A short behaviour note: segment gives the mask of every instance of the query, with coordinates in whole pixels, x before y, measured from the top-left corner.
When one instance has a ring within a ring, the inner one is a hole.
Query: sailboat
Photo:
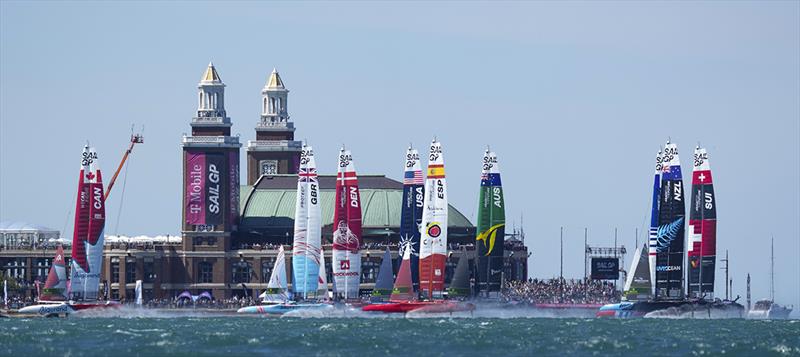
[[[67,296],[66,289],[67,277],[63,246],[58,244],[57,250],[49,271],[42,294],[39,299],[41,301],[64,301]]]
[[[452,280],[447,290],[449,299],[467,299],[471,294],[469,280],[469,264],[468,262],[469,258],[465,249],[461,249],[461,255],[456,266]]]
[[[425,299],[442,299],[444,290],[445,268],[447,256],[447,244],[448,204],[443,153],[441,143],[434,139],[430,146],[429,158],[425,186],[425,196],[421,223],[420,227],[421,233],[420,256],[420,290]]]
[[[78,192],[76,204],[71,259],[71,275],[69,301],[57,304],[45,303],[28,306],[20,309],[19,313],[28,313],[44,315],[67,314],[80,310],[116,306],[117,303],[99,301],[100,278],[103,252],[105,215],[105,194],[103,190],[102,176],[98,162],[98,156],[94,148],[86,145],[83,150],[81,157],[81,165],[78,183]]]
[[[756,301],[752,309],[747,312],[747,319],[788,319],[790,314],[793,309],[793,306],[783,306],[775,303],[774,264],[774,236],[771,241],[771,254],[770,277],[770,298]],[[749,273],[748,276],[748,307],[750,294],[749,287]]]
[[[697,146],[694,153],[692,196],[690,204],[690,216],[688,238],[688,293],[691,298],[713,299],[714,295],[715,262],[716,254],[716,203],[714,194],[712,177],[708,155],[705,149]]]
[[[410,276],[412,283],[412,292],[417,292],[419,289],[419,262],[420,240],[420,226],[422,219],[422,215],[424,200],[424,184],[425,182],[420,163],[419,152],[415,149],[409,147],[406,152],[404,169],[403,188],[403,193],[401,211],[399,253],[398,255],[401,260],[410,259]],[[410,255],[405,254],[406,249],[410,249]]]
[[[477,267],[476,282],[480,294],[485,292],[485,296],[489,297],[490,292],[500,293],[504,263],[505,207],[498,163],[496,154],[487,148],[483,158],[478,208],[478,218],[476,243],[477,259]]]
[[[384,253],[372,294],[371,301],[376,302],[384,301],[389,298],[392,292],[393,284],[393,268],[390,250],[387,247]]]
[[[636,248],[632,264],[623,289],[623,296],[629,301],[634,301],[647,300],[651,298],[651,277],[648,258],[649,243]]]
[[[311,295],[317,295],[321,257],[321,210],[319,201],[321,197],[312,147],[304,145],[301,151],[294,226],[294,235],[292,257],[292,265],[294,277],[293,284],[295,297],[305,300]]]
[[[237,313],[271,313],[266,309],[269,307],[286,303],[289,299],[287,278],[286,269],[285,252],[282,244],[277,254],[266,290],[258,296],[261,300],[261,305],[244,307],[237,310]]]
[[[339,161],[337,175],[333,222],[333,262],[334,293],[336,297],[344,300],[359,299],[359,291],[361,268],[361,254],[360,250],[362,235],[362,215],[358,183],[351,152],[342,148],[339,154]]]

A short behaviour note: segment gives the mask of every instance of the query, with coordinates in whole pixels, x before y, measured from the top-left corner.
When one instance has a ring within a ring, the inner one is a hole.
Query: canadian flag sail
[[[75,221],[72,248],[71,273],[71,298],[77,300],[96,300],[98,296],[103,251],[105,214],[104,195],[101,172],[99,168],[97,153],[94,148],[86,146],[82,154],[80,174],[75,214]]]
[[[292,259],[293,276],[294,276],[293,286],[296,296],[307,298],[309,294],[315,295],[318,289],[321,255],[321,226],[320,191],[312,147],[304,145],[301,151],[295,214]]]
[[[425,184],[425,198],[423,207],[422,220],[420,227],[421,233],[420,258],[420,290],[426,298],[438,298],[443,296],[445,273],[445,267],[447,256],[447,238],[448,204],[443,153],[441,144],[435,140],[430,145],[429,159]]]
[[[709,160],[706,149],[697,147],[694,153],[694,162],[692,180],[692,195],[690,203],[690,215],[687,253],[689,262],[688,267],[688,283],[689,295],[693,297],[700,297],[713,298],[714,288],[716,248],[716,204],[713,187],[713,183]]]
[[[359,298],[359,289],[361,269],[361,257],[360,250],[362,235],[362,216],[357,177],[350,151],[342,149],[339,155],[339,161],[337,175],[333,222],[333,262],[334,287],[336,296],[346,299]]]

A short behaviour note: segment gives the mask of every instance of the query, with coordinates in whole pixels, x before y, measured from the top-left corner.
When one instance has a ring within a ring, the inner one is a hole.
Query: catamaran
[[[312,296],[316,297],[318,288],[321,257],[321,216],[320,201],[321,197],[312,147],[304,145],[301,151],[294,226],[294,235],[292,256],[293,280],[294,295],[305,300]]]
[[[261,305],[243,307],[236,311],[239,313],[271,313],[266,308],[286,303],[289,299],[285,257],[285,252],[282,244],[277,254],[266,290],[258,297],[262,299]]]
[[[489,298],[492,291],[498,294],[501,290],[502,276],[503,272],[505,224],[505,217],[503,193],[497,156],[487,148],[484,154],[482,167],[478,208],[477,235],[476,239],[477,267],[476,282],[480,295]]]
[[[359,291],[361,268],[362,215],[360,197],[356,172],[354,166],[351,152],[342,148],[339,154],[339,162],[337,172],[336,189],[333,222],[333,265],[334,293],[336,298],[346,300],[344,301],[359,299]]]
[[[45,300],[38,304],[21,308],[18,313],[28,313],[44,315],[67,314],[80,310],[113,306],[118,304],[107,301],[99,301],[100,278],[103,252],[105,215],[105,194],[103,190],[102,175],[99,167],[98,156],[94,148],[87,145],[83,148],[75,213],[71,258],[71,273],[70,290],[67,297],[69,301],[54,304]],[[63,260],[63,249],[61,253]]]
[[[430,146],[429,158],[425,186],[425,196],[421,223],[420,227],[421,233],[420,258],[420,291],[425,298],[430,300],[443,298],[446,258],[447,260],[447,246],[448,202],[443,153],[441,143],[434,139]]]

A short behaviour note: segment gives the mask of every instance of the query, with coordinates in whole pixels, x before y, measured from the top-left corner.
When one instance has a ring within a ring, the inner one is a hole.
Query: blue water
[[[177,355],[243,355],[390,356],[413,355],[440,356],[472,355],[477,356],[531,355],[617,355],[662,356],[711,354],[740,355],[800,355],[800,321],[697,320],[685,319],[652,319],[618,320],[566,318],[366,318],[362,317],[276,318],[208,315],[196,314],[189,316],[152,313],[143,316],[127,317],[12,318],[0,320],[0,356],[17,356],[68,355],[72,356]]]

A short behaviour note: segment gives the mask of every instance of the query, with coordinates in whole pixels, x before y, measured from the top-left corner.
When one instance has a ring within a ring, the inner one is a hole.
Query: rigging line
[[[120,199],[117,217],[115,227],[114,234],[118,236],[118,229],[122,210],[126,188],[126,184],[127,180],[129,161],[126,161],[125,166],[125,174],[124,172],[122,191],[120,195]]]

